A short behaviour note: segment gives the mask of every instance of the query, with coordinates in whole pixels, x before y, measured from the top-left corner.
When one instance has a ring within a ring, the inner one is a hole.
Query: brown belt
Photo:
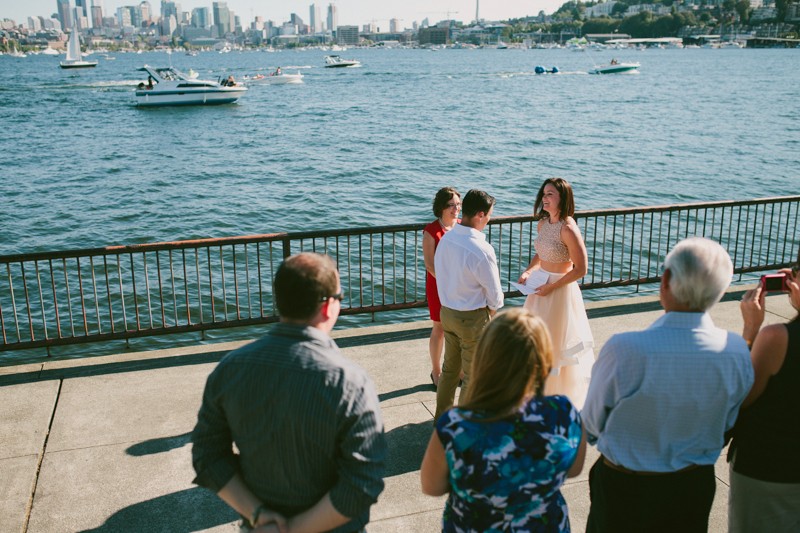
[[[682,469],[676,471],[666,472],[634,471],[612,462],[604,456],[601,456],[604,464],[610,468],[619,472],[631,475],[646,476],[656,476],[687,472],[699,467],[699,465],[690,465]]]

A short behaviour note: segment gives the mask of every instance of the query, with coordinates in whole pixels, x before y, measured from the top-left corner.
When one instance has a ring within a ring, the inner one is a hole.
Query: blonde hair
[[[549,333],[543,321],[523,308],[513,308],[496,316],[482,332],[471,367],[471,381],[459,408],[481,412],[489,417],[483,420],[502,418],[521,403],[524,398],[533,394],[539,396],[543,394],[545,381],[553,365],[552,345]]]

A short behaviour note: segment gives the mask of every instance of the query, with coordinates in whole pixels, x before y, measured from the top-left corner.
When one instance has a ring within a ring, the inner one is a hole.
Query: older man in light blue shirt
[[[715,490],[714,464],[724,445],[724,433],[733,427],[740,407],[754,380],[747,344],[739,335],[715,327],[707,311],[720,300],[731,279],[733,268],[727,252],[716,242],[701,238],[690,238],[678,243],[666,259],[659,297],[666,313],[646,330],[615,335],[605,344],[593,368],[591,383],[582,416],[591,443],[595,442],[602,455],[590,471],[591,508],[586,532],[656,531],[706,532]]]

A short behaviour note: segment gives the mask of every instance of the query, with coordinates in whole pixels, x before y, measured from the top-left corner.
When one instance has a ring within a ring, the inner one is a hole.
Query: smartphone
[[[761,278],[762,289],[766,292],[788,292],[787,277],[785,273],[779,273],[777,274],[773,274],[763,275]]]

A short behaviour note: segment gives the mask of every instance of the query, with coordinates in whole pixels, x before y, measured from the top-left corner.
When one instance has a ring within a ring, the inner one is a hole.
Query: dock
[[[243,341],[67,360],[44,359],[39,363],[0,367],[0,531],[31,533],[95,532],[236,532],[237,515],[210,491],[193,485],[190,435],[196,419],[206,378],[223,355],[249,341]],[[389,449],[385,489],[371,512],[370,533],[439,532],[445,497],[426,497],[420,490],[419,467],[431,430],[436,394],[429,380],[428,338],[431,322],[419,321],[402,324],[335,330],[333,335],[345,355],[364,367],[378,386]],[[612,333],[646,328],[663,312],[656,296],[586,303],[598,353]],[[587,473],[599,454],[590,446],[582,475],[568,480],[561,490],[568,502],[572,531],[584,531],[590,504]],[[709,532],[727,532],[728,467],[723,453],[716,464],[717,490],[711,514]],[[740,333],[742,325],[738,302],[743,292],[740,288],[731,290],[710,313],[718,326]],[[767,297],[767,323],[784,323],[796,315],[785,293]]]

